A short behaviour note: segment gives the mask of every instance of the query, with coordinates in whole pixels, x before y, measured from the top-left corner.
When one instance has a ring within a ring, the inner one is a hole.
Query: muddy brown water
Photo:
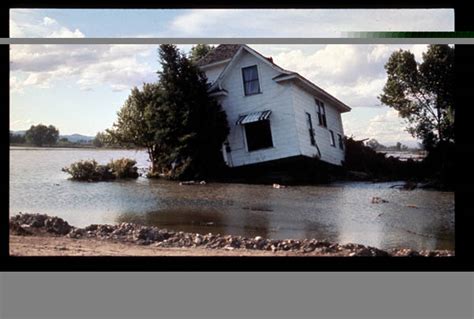
[[[95,159],[100,163],[126,156],[137,160],[139,168],[143,169],[148,166],[146,153],[142,151],[80,149],[59,149],[10,147],[10,215],[21,212],[42,213],[62,217],[72,225],[80,227],[95,223],[108,223],[133,222],[181,231],[241,235],[250,237],[257,236],[278,239],[293,238],[297,239],[308,238],[324,239],[344,243],[353,242],[385,249],[404,247],[415,249],[454,249],[454,193],[428,190],[405,191],[389,187],[397,183],[337,183],[320,186],[297,186],[275,189],[270,185],[258,185],[215,183],[181,186],[175,182],[159,180],[149,180],[143,177],[136,180],[90,183],[70,181],[61,168],[81,159]],[[376,204],[372,203],[372,197],[379,197],[389,202]]]

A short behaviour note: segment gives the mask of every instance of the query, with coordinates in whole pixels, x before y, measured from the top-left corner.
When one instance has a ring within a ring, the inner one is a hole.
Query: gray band
[[[474,44],[474,38],[378,38],[374,37],[366,38],[344,38],[340,37],[338,38],[0,38],[0,44],[73,44],[77,45],[102,44],[116,44],[147,45],[170,44],[301,44],[398,44]]]

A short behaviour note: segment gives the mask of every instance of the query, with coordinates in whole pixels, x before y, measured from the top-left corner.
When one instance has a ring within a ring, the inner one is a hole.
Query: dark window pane
[[[270,120],[266,120],[262,121],[252,123],[245,124],[245,129],[246,137],[247,141],[248,151],[252,151],[260,149],[272,147],[273,145],[270,124]]]
[[[340,134],[338,134],[339,146],[340,149],[344,149],[344,145],[342,135]]]
[[[307,124],[309,132],[310,140],[311,145],[315,145],[316,141],[315,143],[314,131],[312,123],[311,115],[308,113],[306,113],[307,120]]]
[[[328,131],[330,132],[330,137],[331,145],[334,146],[335,146],[335,143],[334,134],[332,130]]]
[[[244,87],[245,95],[260,93],[258,74],[257,66],[250,66],[252,67],[247,67],[242,69]]]
[[[315,100],[315,101],[317,105],[317,110],[319,126],[320,125],[324,127],[327,127],[327,125],[325,109],[324,103],[316,99]]]

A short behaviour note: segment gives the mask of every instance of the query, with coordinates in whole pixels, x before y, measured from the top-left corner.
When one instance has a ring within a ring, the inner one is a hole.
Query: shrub
[[[422,163],[409,160],[405,162],[391,156],[387,158],[384,153],[378,153],[368,146],[364,145],[363,141],[356,141],[351,138],[345,138],[345,146],[346,150],[344,168],[349,171],[355,171],[367,173],[369,179],[383,180],[406,179],[419,179],[424,177],[424,171]]]
[[[110,180],[116,177],[110,172],[109,168],[105,165],[100,165],[94,160],[87,161],[83,160],[72,164],[68,167],[63,168],[62,171],[70,174],[72,180],[87,181],[97,181]]]
[[[91,182],[96,181],[103,181],[112,180],[116,178],[138,178],[139,175],[137,171],[137,167],[135,167],[136,161],[126,158],[122,158],[111,162],[105,165],[100,165],[94,160],[87,161],[83,160],[72,164],[68,167],[63,168],[62,171],[70,174],[72,180],[87,181]]]
[[[134,165],[136,165],[136,161],[131,159],[125,158],[120,158],[122,159],[112,160],[108,165],[108,166],[116,178],[138,178],[139,175],[137,171],[139,169]]]

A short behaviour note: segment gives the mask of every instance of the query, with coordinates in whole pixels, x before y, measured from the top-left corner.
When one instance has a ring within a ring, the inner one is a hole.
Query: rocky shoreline
[[[259,237],[251,238],[230,235],[189,233],[127,223],[123,223],[116,225],[101,225],[93,224],[83,228],[73,227],[61,218],[40,214],[20,214],[11,217],[9,223],[10,235],[21,236],[49,236],[64,237],[74,239],[92,239],[163,248],[199,248],[230,251],[238,250],[278,252],[289,252],[303,255],[320,256],[357,256],[368,257],[375,256],[432,257],[447,257],[454,256],[454,251],[442,250],[427,250],[417,251],[402,248],[385,251],[373,247],[356,244],[341,244],[313,239],[298,240],[294,239],[276,240]]]

